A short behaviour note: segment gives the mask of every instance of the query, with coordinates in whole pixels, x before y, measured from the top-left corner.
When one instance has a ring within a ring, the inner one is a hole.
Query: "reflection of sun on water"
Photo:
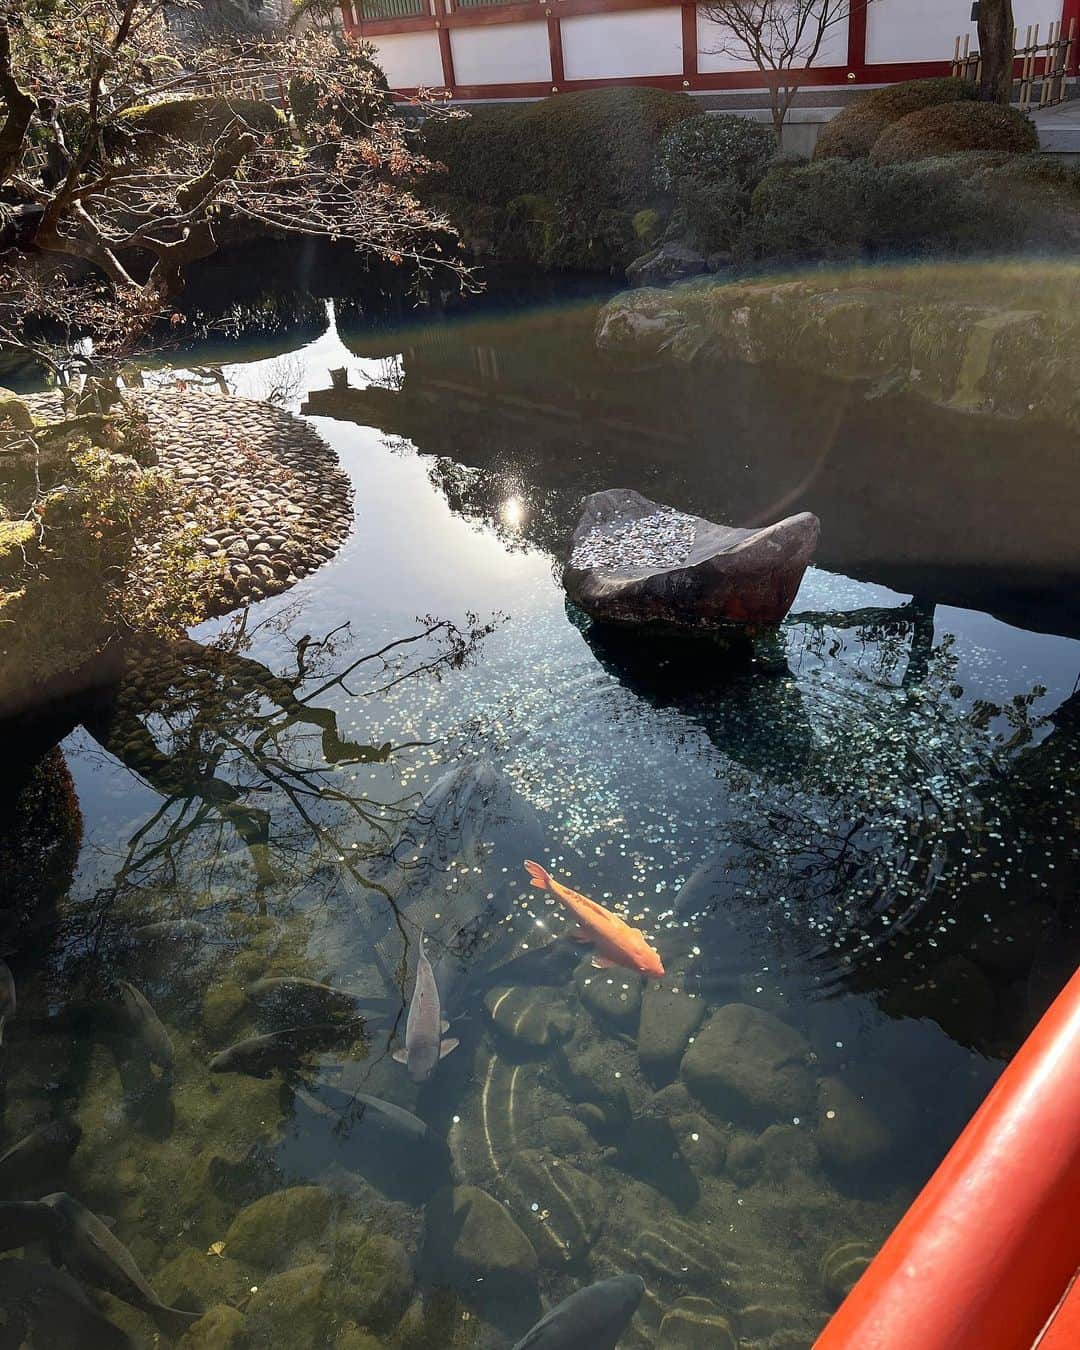
[[[523,523],[525,514],[524,505],[520,497],[516,495],[511,495],[503,501],[500,507],[500,517],[504,525],[512,529],[519,529]]]

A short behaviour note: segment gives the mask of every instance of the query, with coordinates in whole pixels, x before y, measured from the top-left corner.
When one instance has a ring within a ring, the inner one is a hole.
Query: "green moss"
[[[361,1324],[379,1330],[388,1330],[399,1321],[408,1303],[413,1285],[413,1274],[409,1256],[400,1242],[388,1235],[376,1234],[368,1239],[353,1256],[345,1280],[346,1297],[351,1315]]]
[[[230,981],[224,981],[209,986],[203,999],[202,1014],[202,1025],[209,1044],[221,1044],[224,1038],[248,1009],[247,1001],[243,988]]]
[[[1038,133],[1030,117],[1013,108],[982,102],[958,102],[926,108],[910,114],[888,127],[876,141],[870,156],[876,164],[896,164],[938,155],[969,151],[999,151],[1023,155],[1039,149]]]
[[[257,1200],[239,1213],[225,1236],[225,1250],[234,1258],[265,1268],[271,1268],[279,1264],[298,1243],[314,1240],[322,1234],[330,1218],[330,1194],[319,1186],[300,1186],[278,1191]]]
[[[0,520],[0,562],[8,554],[17,554],[21,558],[23,549],[29,546],[35,538],[36,532],[33,524],[26,521],[6,521]]]
[[[187,1331],[178,1343],[179,1350],[236,1350],[246,1343],[246,1318],[234,1307],[222,1305],[211,1308],[196,1324]]]
[[[28,431],[34,428],[34,419],[26,405],[18,395],[0,386],[0,433],[11,431]]]
[[[238,120],[253,130],[274,134],[285,129],[284,115],[268,102],[254,99],[212,96],[168,99],[156,103],[132,106],[122,111],[117,120],[123,130],[132,134],[137,142],[140,137],[162,138],[166,137],[197,144],[212,144],[232,122]]]
[[[257,1344],[289,1346],[291,1350],[305,1350],[326,1343],[321,1329],[325,1318],[322,1308],[327,1269],[325,1264],[316,1262],[303,1265],[269,1277],[259,1284],[248,1306],[248,1319],[253,1331],[252,1340]]]
[[[606,271],[627,261],[640,246],[634,234],[634,216],[655,194],[653,175],[657,147],[663,134],[678,121],[696,115],[696,106],[687,95],[640,86],[580,92],[508,107],[481,109],[468,118],[429,118],[422,131],[424,152],[448,171],[428,182],[428,190],[445,193],[444,204],[467,238],[504,258],[522,259],[544,267]]]
[[[821,130],[814,152],[814,159],[838,158],[850,160],[868,156],[880,135],[892,124],[922,109],[960,101],[974,101],[977,97],[977,88],[968,82],[950,78],[905,81],[874,91],[859,98],[846,107]]]

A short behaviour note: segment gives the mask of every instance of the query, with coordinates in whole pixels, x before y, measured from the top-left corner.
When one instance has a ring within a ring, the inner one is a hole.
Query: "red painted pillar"
[[[449,93],[453,94],[456,82],[453,61],[453,56],[450,33],[446,25],[446,18],[449,12],[448,0],[436,0],[435,6],[436,14],[436,28],[439,46],[444,86]]]
[[[694,3],[682,5],[682,32],[683,76],[685,85],[692,84],[698,72],[697,7]]]
[[[1070,30],[1070,25],[1075,23],[1075,40],[1070,55],[1067,69],[1069,74],[1073,74],[1080,70],[1080,28],[1080,0],[1063,0],[1061,33],[1063,38],[1068,38]]]
[[[547,20],[552,87],[552,92],[557,92],[561,90],[565,81],[565,74],[560,21],[551,8],[546,8],[545,13]]]
[[[355,32],[358,27],[351,0],[341,0],[340,9],[345,33],[348,34]]]
[[[847,71],[849,82],[856,83],[865,77],[866,56],[867,8],[870,0],[852,0],[849,10],[848,25]]]

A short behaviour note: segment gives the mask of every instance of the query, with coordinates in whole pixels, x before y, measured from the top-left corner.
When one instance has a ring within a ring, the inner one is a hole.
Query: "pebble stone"
[[[570,559],[570,567],[578,569],[648,566],[669,567],[678,566],[687,560],[693,547],[696,530],[695,518],[671,508],[664,508],[652,514],[622,523],[605,525],[592,530],[577,542]]]
[[[189,499],[185,521],[199,530],[198,553],[220,565],[212,574],[203,597],[208,616],[224,614],[235,607],[284,592],[335,554],[349,534],[353,521],[352,488],[333,451],[311,426],[293,414],[268,403],[206,391],[173,389],[152,391],[130,390],[127,395],[146,415],[158,466],[173,474]],[[28,395],[25,400],[38,417],[55,420],[61,413],[58,393]]]

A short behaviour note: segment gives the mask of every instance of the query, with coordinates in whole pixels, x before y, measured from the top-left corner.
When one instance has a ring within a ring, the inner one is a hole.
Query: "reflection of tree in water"
[[[771,766],[732,745],[725,786],[737,804],[720,836],[732,898],[739,906],[778,905],[794,933],[808,933],[824,985],[851,981],[881,991],[888,1007],[922,1016],[940,984],[986,978],[958,963],[958,954],[995,941],[985,936],[1017,905],[1030,907],[1029,963],[1043,921],[1057,901],[1057,931],[1071,927],[1067,877],[1076,878],[1070,828],[1048,829],[1047,805],[1075,821],[1078,716],[1070,711],[1076,695],[1049,717],[1035,710],[1046,690],[1037,685],[1002,704],[968,699],[958,682],[954,638],[946,633],[935,642],[933,607],[915,600],[900,608],[793,614],[787,623],[789,661],[801,671],[794,705],[769,697],[767,680],[746,693],[778,718],[763,742],[775,758]],[[791,757],[793,724],[812,729]],[[986,958],[993,979],[1005,964],[998,954]],[[836,661],[848,664],[848,679],[836,679]],[[943,1021],[953,999],[942,987]],[[815,680],[818,663],[829,677]]]
[[[289,652],[288,669],[278,674],[247,654],[257,631],[246,628],[246,614],[210,646],[187,640],[144,648],[129,661],[126,674],[84,714],[84,725],[95,740],[159,793],[162,803],[132,835],[103,901],[119,893],[179,885],[191,863],[229,857],[238,837],[260,889],[276,883],[304,885],[328,858],[345,867],[362,887],[381,889],[365,872],[364,863],[394,841],[415,800],[415,793],[380,802],[345,786],[342,771],[352,766],[384,764],[424,742],[363,744],[343,735],[337,713],[320,701],[340,692],[352,698],[378,698],[406,680],[435,677],[466,664],[494,624],[469,615],[464,629],[447,620],[425,619],[415,632],[356,655],[354,635],[346,624],[322,638],[289,636],[287,622],[275,623]]]

